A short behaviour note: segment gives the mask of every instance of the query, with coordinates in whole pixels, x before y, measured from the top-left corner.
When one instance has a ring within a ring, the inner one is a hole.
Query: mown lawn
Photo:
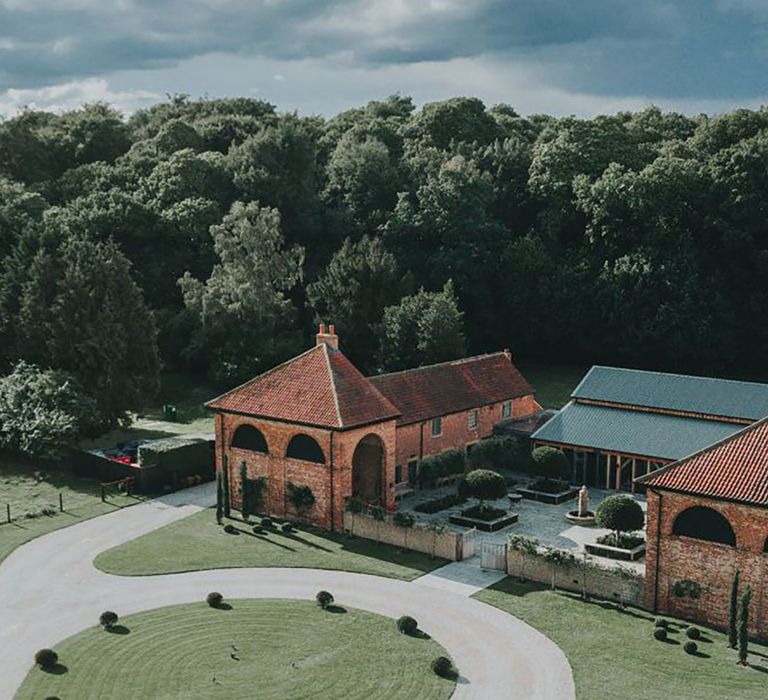
[[[277,529],[254,535],[251,527],[237,520],[227,521],[235,524],[237,534],[227,534],[216,524],[214,509],[206,509],[102,553],[95,559],[95,565],[104,572],[120,575],[149,575],[219,568],[246,567],[303,567],[351,571],[411,580],[444,564],[445,560],[360,538],[302,528],[296,532],[284,534]]]
[[[455,681],[439,678],[430,670],[431,659],[448,653],[432,639],[400,635],[393,620],[355,609],[346,609],[341,600],[331,613],[307,601],[233,600],[223,609],[210,608],[204,603],[169,607],[127,616],[114,633],[93,627],[56,645],[60,666],[49,673],[33,667],[16,696],[17,700],[36,700],[50,696],[83,700],[134,700],[138,698],[207,699],[256,698],[263,700],[297,700],[309,698],[338,698],[368,700],[441,700],[451,697]]]
[[[535,390],[536,399],[545,409],[559,409],[569,401],[570,395],[586,373],[587,367],[560,365],[524,365],[519,368],[523,374]]]
[[[671,626],[669,643],[653,639],[653,616],[638,609],[619,610],[615,604],[602,601],[583,602],[577,594],[554,592],[535,584],[521,583],[509,577],[477,594],[476,598],[502,609],[530,624],[555,642],[564,652],[573,666],[578,700],[614,700],[625,697],[634,700],[658,700],[663,697],[681,700],[765,700],[768,696],[768,647],[753,644],[748,669],[737,665],[735,651],[728,648],[724,634],[703,629],[697,656],[686,654],[682,647],[687,640],[682,623],[676,623]]]
[[[0,456],[0,528],[0,562],[18,546],[38,536],[92,517],[106,513],[138,502],[138,498],[110,492],[106,504],[101,501],[99,483],[95,480],[78,477],[66,472],[46,471],[44,480],[38,482],[33,476],[34,468],[26,463],[18,462],[11,458]],[[37,512],[46,505],[55,508],[57,514],[32,518],[24,517],[26,513]],[[7,523],[7,503],[11,506],[12,523]],[[64,512],[59,512],[59,493],[63,496]]]

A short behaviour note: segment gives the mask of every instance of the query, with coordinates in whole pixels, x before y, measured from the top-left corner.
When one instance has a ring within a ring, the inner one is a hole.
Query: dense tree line
[[[504,347],[527,360],[619,363],[653,368],[726,373],[760,372],[768,347],[768,325],[762,323],[768,303],[768,110],[742,110],[716,117],[689,117],[653,108],[588,119],[519,116],[510,105],[487,108],[477,99],[460,97],[415,108],[410,98],[395,96],[326,119],[278,113],[272,105],[254,98],[192,101],[183,96],[125,117],[98,103],[59,115],[29,110],[0,124],[0,367],[8,374],[21,359],[43,370],[61,372],[96,401],[99,414],[113,424],[153,392],[161,365],[205,372],[227,384],[239,382],[303,349],[317,319],[335,322],[348,355],[366,372],[391,369]]]

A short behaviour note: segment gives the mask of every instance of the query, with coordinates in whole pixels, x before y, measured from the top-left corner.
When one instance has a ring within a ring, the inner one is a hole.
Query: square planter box
[[[596,556],[604,557],[616,560],[629,561],[634,561],[639,559],[645,555],[646,549],[646,543],[643,543],[631,549],[620,548],[597,543],[588,543],[584,545],[587,552]]]
[[[449,522],[455,524],[476,529],[487,532],[494,532],[517,522],[518,520],[518,513],[508,513],[507,515],[491,521],[486,521],[458,514],[449,516]]]
[[[531,489],[521,487],[516,490],[524,499],[533,500],[546,504],[557,505],[573,499],[578,495],[580,489],[573,488],[557,493],[549,493],[531,490]]]

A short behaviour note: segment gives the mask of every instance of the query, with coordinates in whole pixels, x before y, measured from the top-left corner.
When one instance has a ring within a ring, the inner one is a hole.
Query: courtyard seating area
[[[515,479],[517,483],[509,488],[509,494],[503,498],[485,502],[489,506],[509,510],[519,516],[517,522],[498,531],[482,533],[484,540],[505,543],[512,534],[538,540],[543,545],[570,551],[580,555],[584,554],[586,544],[595,543],[599,537],[609,534],[608,530],[594,526],[575,525],[567,522],[565,515],[576,507],[576,499],[556,505],[552,505],[516,497],[516,489],[535,479],[529,475],[520,473],[506,473],[508,479]],[[441,521],[448,529],[462,532],[470,529],[449,522],[450,516],[455,516],[472,503],[472,498],[465,502],[454,503],[434,513],[425,513],[415,509],[419,504],[437,499],[443,499],[449,504],[457,491],[456,485],[427,489],[421,489],[402,497],[399,509],[410,512],[418,523]],[[621,565],[643,574],[645,569],[644,558],[634,562],[616,561],[599,556],[600,564],[607,567]],[[606,498],[617,491],[589,488],[590,508],[593,510]],[[645,511],[645,497],[638,495],[636,499]]]

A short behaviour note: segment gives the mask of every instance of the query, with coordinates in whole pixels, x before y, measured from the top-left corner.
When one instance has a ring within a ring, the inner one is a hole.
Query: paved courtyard
[[[481,533],[484,539],[496,542],[506,542],[510,535],[519,535],[536,539],[542,544],[583,554],[585,543],[593,542],[610,531],[595,526],[589,527],[574,525],[565,520],[565,514],[577,507],[577,498],[559,505],[549,505],[525,499],[513,506],[505,498],[486,502],[496,507],[508,509],[519,514],[518,522],[494,533]],[[458,513],[472,503],[472,499],[466,503],[432,514],[420,513],[413,510],[414,506],[423,501],[456,492],[457,485],[453,485],[434,489],[426,489],[407,496],[401,501],[401,508],[410,511],[419,522],[442,521],[452,530],[461,532],[470,529],[447,522],[449,516]],[[622,565],[643,573],[645,568],[644,559],[636,562],[621,562],[601,557],[589,557],[606,567]],[[605,498],[618,492],[589,488],[589,508],[594,511]],[[533,479],[527,475],[515,475],[520,487]],[[635,495],[636,500],[646,509],[645,496]]]

